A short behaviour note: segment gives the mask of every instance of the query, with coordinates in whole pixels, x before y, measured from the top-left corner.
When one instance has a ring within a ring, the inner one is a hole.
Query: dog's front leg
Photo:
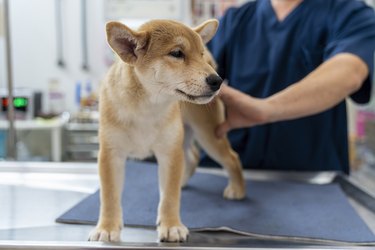
[[[121,197],[124,179],[125,169],[125,161],[126,157],[112,149],[107,149],[105,145],[101,145],[99,156],[99,173],[101,186],[100,193],[100,198],[101,202],[99,220],[95,229],[90,233],[89,240],[92,241],[112,241],[116,242],[121,240],[121,231],[123,224],[121,201]]]
[[[158,236],[160,241],[175,242],[181,242],[186,241],[189,231],[181,222],[180,213],[181,182],[184,164],[183,151],[181,142],[181,147],[175,148],[171,150],[161,150],[164,152],[155,152],[159,166],[159,187],[160,199],[158,209],[157,225],[158,231]]]

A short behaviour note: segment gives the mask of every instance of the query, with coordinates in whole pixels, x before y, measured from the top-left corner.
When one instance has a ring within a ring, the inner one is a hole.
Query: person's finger
[[[226,94],[223,92],[226,92],[227,85],[222,84],[220,88],[220,90],[218,94],[218,96],[221,96]]]
[[[220,91],[219,94],[220,99],[225,103],[229,101],[233,98],[233,92],[231,88],[227,86],[222,86]]]
[[[242,95],[244,95],[242,92],[236,89],[229,86],[223,85],[221,88],[220,93],[219,91],[219,96],[225,101],[238,98],[239,97]]]
[[[226,121],[217,126],[216,131],[215,129],[215,133],[218,138],[222,138],[230,129],[230,126],[228,122]]]

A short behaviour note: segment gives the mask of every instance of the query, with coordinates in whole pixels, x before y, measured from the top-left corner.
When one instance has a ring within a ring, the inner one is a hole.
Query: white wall
[[[61,68],[57,66],[55,10],[55,1],[49,0],[11,0],[10,5],[11,31],[12,45],[13,75],[15,87],[27,87],[44,91],[45,101],[45,111],[48,111],[48,103],[47,99],[48,83],[51,78],[57,78],[66,94],[66,109],[73,112],[75,109],[74,98],[75,84],[79,79],[84,81],[91,80],[97,84],[102,77],[107,68],[104,58],[108,49],[105,41],[104,28],[104,24],[102,0],[93,0],[87,1],[88,5],[88,46],[90,71],[86,72],[81,69],[82,59],[81,43],[80,8],[80,1],[74,0],[66,0],[62,1],[63,13],[64,57],[66,64],[66,68]],[[0,81],[0,87],[6,87],[5,79],[1,76]],[[4,67],[0,64],[0,72],[4,72]],[[0,59],[3,60],[4,56],[0,55]]]
[[[5,45],[4,38],[0,36],[0,87],[6,85],[6,76],[5,59],[4,53],[5,49]]]
[[[103,77],[110,63],[113,56],[105,40],[104,0],[93,0],[87,1],[88,9],[88,47],[90,71],[86,72],[81,69],[82,62],[81,39],[81,8],[79,0],[62,0],[62,6],[63,12],[64,56],[66,68],[57,67],[55,4],[55,0],[10,0],[11,33],[14,87],[27,87],[44,91],[44,111],[48,111],[48,83],[52,79],[57,77],[66,94],[66,110],[73,111],[77,109],[75,102],[75,83],[80,80],[84,83],[88,80],[92,81],[96,86]],[[5,75],[4,54],[4,41],[0,36],[0,89],[7,86]],[[186,22],[190,22],[190,16],[186,14],[190,5],[190,1],[184,0],[177,0],[185,11],[181,19]]]
[[[3,12],[3,2],[4,1],[0,0],[0,84],[1,86],[4,82],[5,83],[6,76],[5,67],[5,49],[4,32],[4,28],[3,17],[4,19]]]

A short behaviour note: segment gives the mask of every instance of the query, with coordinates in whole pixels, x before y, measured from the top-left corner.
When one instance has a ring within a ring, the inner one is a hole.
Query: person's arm
[[[335,56],[325,62],[315,70],[300,81],[277,93],[267,98],[263,99],[254,98],[241,92],[227,86],[223,86],[220,93],[221,98],[226,106],[227,118],[225,122],[218,126],[216,133],[220,137],[227,133],[229,130],[239,128],[286,120],[294,119],[316,114],[326,110],[336,105],[352,93],[360,88],[364,80],[368,77],[369,71],[368,66],[358,57],[352,54],[347,53],[343,53]]]

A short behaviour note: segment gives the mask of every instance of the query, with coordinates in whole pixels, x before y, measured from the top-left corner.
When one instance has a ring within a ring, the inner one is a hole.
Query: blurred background
[[[110,20],[121,20],[134,29],[147,20],[157,18],[175,19],[192,26],[212,17],[219,18],[228,7],[244,4],[246,0],[92,0],[14,0],[10,1],[0,0],[0,96],[1,100],[0,117],[0,158],[4,160],[35,161],[95,162],[98,150],[98,89],[105,74],[114,59],[114,55],[106,44],[104,30],[105,23]],[[374,165],[375,139],[375,100],[365,106],[349,105],[349,134],[351,145],[351,161],[352,169],[359,169],[364,165]],[[9,104],[8,97],[9,81],[13,86],[13,100],[15,123],[9,126],[7,117]],[[375,1],[367,0],[368,5],[375,6]],[[14,134],[9,133],[10,126],[14,126]],[[9,136],[15,140],[9,142]],[[6,15],[9,21],[6,26]],[[6,42],[9,38],[9,48]]]

